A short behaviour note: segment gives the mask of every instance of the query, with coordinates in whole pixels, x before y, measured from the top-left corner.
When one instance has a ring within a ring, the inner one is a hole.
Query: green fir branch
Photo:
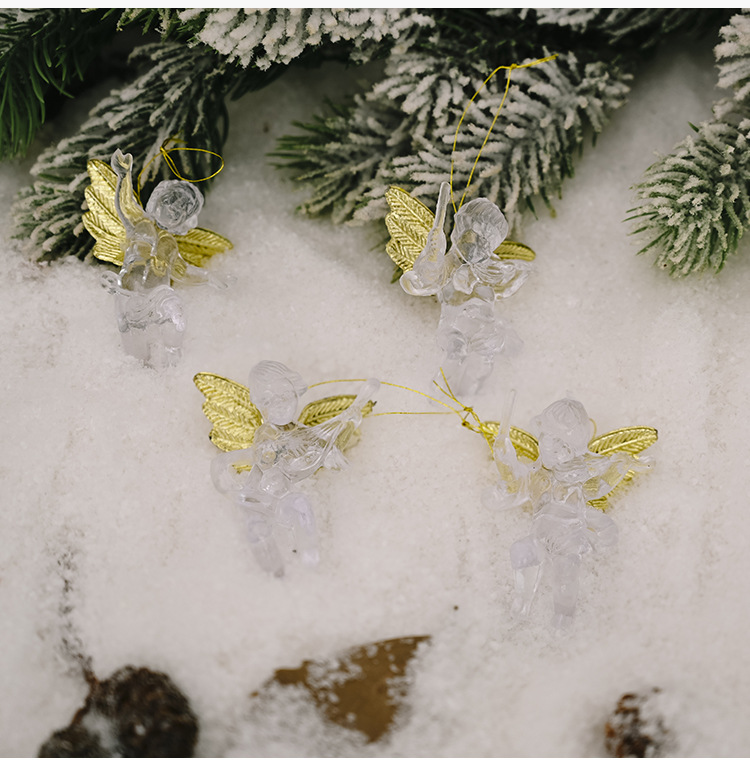
[[[0,10],[0,160],[23,155],[46,118],[49,91],[69,96],[67,89],[73,81],[83,81],[87,68],[100,49],[115,30],[114,21],[107,18],[107,12],[98,10],[86,12],[76,9]]]

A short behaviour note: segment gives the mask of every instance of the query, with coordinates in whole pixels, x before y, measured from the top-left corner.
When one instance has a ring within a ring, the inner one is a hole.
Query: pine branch
[[[440,183],[449,177],[454,130],[465,107],[487,73],[461,72],[458,67],[443,69],[434,56],[415,51],[390,58],[384,79],[349,109],[339,108],[334,116],[301,126],[308,134],[281,138],[276,155],[285,159],[299,182],[312,182],[316,188],[302,210],[309,214],[332,213],[334,220],[381,218],[385,213],[384,192],[390,184],[416,186],[412,191],[428,200],[436,198]],[[514,72],[511,91],[491,138],[481,156],[469,193],[472,198],[481,194],[497,201],[511,223],[518,224],[521,212],[532,204],[532,197],[539,194],[549,206],[552,195],[560,195],[563,178],[573,175],[573,155],[582,147],[586,130],[600,133],[611,112],[625,101],[627,75],[603,64],[581,65],[570,55],[540,66]],[[503,76],[492,80],[474,103],[462,128],[455,156],[454,190],[462,190],[502,98],[505,85]]]
[[[0,10],[0,125],[0,160],[23,155],[46,118],[46,104],[50,91],[66,95],[66,90],[74,80],[82,81],[87,68],[98,52],[115,30],[114,20],[109,17],[109,12],[100,10],[85,12],[75,9],[60,9],[22,10]]]
[[[648,242],[639,253],[654,253],[658,266],[679,277],[709,268],[718,272],[723,266],[728,255],[736,250],[739,240],[750,221],[750,119],[744,119],[736,125],[719,121],[701,124],[696,138],[690,137],[675,147],[673,152],[648,168],[642,181],[636,188],[641,202],[632,212],[632,218],[641,220],[633,233],[641,233]]]
[[[192,26],[196,40],[212,48],[231,62],[237,62],[243,67],[253,66],[265,70],[275,64],[288,64],[308,50],[333,43],[348,43],[348,57],[358,61],[366,60],[382,49],[381,44],[387,40],[391,42],[418,26],[431,24],[430,18],[417,12],[394,9],[376,9],[276,8],[262,10],[240,9],[192,9],[179,12],[179,21]]]
[[[750,222],[750,42],[750,15],[745,12],[732,17],[729,25],[721,29],[722,41],[715,50],[719,68],[719,86],[733,89],[733,95],[714,105],[714,120],[701,124],[696,137],[690,137],[676,146],[672,153],[646,169],[642,182],[635,187],[640,202],[632,211],[631,219],[638,220],[632,234],[640,234],[646,242],[640,253],[652,253],[658,266],[676,277],[707,269],[721,270],[728,256],[735,251],[746,227]]]
[[[66,139],[42,153],[31,171],[40,180],[20,193],[14,208],[16,227],[14,237],[28,240],[30,246],[43,260],[53,260],[70,254],[82,258],[89,252],[93,241],[80,223],[85,189],[89,182],[85,164],[92,158],[109,159],[117,147],[133,154],[135,167],[140,169],[153,157],[159,155],[159,147],[172,136],[179,136],[187,145],[221,152],[227,128],[224,96],[233,81],[224,64],[209,51],[199,54],[178,43],[158,43],[140,47],[133,52],[130,62],[146,66],[146,71],[129,85],[114,91],[97,105],[76,136]],[[185,178],[200,178],[211,174],[215,160],[206,154],[185,152],[177,155],[176,162]],[[144,182],[169,174],[159,159],[151,164],[143,178]]]
[[[579,35],[592,35],[598,37],[605,45],[615,46],[632,58],[643,52],[653,49],[664,42],[665,37],[678,33],[699,34],[716,28],[727,19],[726,9],[641,8],[587,9],[564,8],[560,9],[537,9],[536,13],[540,24],[561,27],[568,27]]]
[[[732,111],[736,102],[747,106],[750,102],[750,14],[747,10],[734,16],[730,21],[729,25],[721,29],[722,41],[715,49],[719,72],[719,87],[733,90],[733,97],[720,103],[716,110],[720,114],[725,114]]]

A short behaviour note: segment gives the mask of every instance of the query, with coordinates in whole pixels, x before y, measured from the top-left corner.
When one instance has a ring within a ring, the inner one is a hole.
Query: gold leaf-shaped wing
[[[124,255],[123,246],[126,236],[125,228],[117,213],[115,206],[115,195],[117,184],[117,176],[110,166],[100,160],[94,159],[88,161],[87,168],[92,183],[85,189],[85,198],[89,210],[82,215],[83,224],[96,241],[93,250],[93,255],[100,260],[122,265]],[[129,174],[123,181],[124,189],[120,199],[123,211],[130,220],[135,222],[145,217],[143,210],[138,204],[133,194]]]
[[[534,436],[516,427],[510,426],[510,438],[518,456],[534,461],[538,459],[539,453],[538,442]],[[499,422],[488,421],[483,423],[484,428],[482,432],[492,448],[499,429]]]
[[[403,189],[391,186],[386,192],[386,200],[390,208],[390,212],[384,219],[391,238],[385,248],[389,256],[398,267],[405,272],[411,269],[427,242],[427,236],[434,223],[434,215],[432,211]]]
[[[299,422],[311,426],[315,426],[337,416],[347,409],[356,399],[356,395],[340,395],[323,398],[307,404],[300,413]],[[353,428],[344,430],[336,441],[337,447],[343,451],[347,446],[352,444],[359,435],[359,430]],[[371,413],[375,403],[369,400],[362,408],[362,415],[367,416]]]
[[[506,240],[493,252],[502,259],[507,259],[529,261],[534,261],[536,254],[532,249],[523,244]]]
[[[655,428],[644,426],[633,426],[635,427],[622,428],[593,438],[589,444],[589,450],[605,456],[620,451],[635,455],[648,448],[658,439],[658,433]]]
[[[654,428],[643,426],[633,426],[635,427],[622,428],[593,438],[589,444],[589,450],[604,456],[610,455],[616,452],[621,451],[635,456],[649,447],[658,439],[658,431]],[[611,496],[620,491],[633,479],[635,473],[631,470],[606,496],[588,501],[590,505],[601,510],[606,510]]]
[[[84,190],[88,209],[82,216],[83,224],[96,241],[92,252],[95,258],[121,266],[124,258],[123,245],[126,239],[125,228],[117,213],[115,206],[115,195],[117,184],[117,176],[110,166],[100,160],[95,159],[88,161],[87,168],[92,183]],[[180,254],[188,263],[201,268],[210,257],[233,247],[231,241],[209,230],[199,227],[191,230],[184,236],[176,236]],[[134,196],[130,175],[123,178],[123,189],[121,193],[121,203],[124,213],[133,224],[147,216]]]
[[[194,382],[206,399],[202,407],[204,413],[213,425],[209,438],[222,451],[230,451],[249,447],[252,443],[255,430],[263,423],[259,409],[251,402],[248,388],[232,380],[209,373],[202,372],[194,375]]]
[[[188,263],[198,267],[203,267],[208,260],[216,254],[232,249],[234,245],[228,239],[212,231],[200,227],[196,227],[183,236],[175,235],[180,254]]]

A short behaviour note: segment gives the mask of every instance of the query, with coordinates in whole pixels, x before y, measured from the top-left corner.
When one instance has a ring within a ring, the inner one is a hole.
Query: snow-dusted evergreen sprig
[[[727,16],[723,9],[679,8],[634,8],[592,9],[558,8],[554,9],[538,9],[534,11],[540,24],[558,27],[568,27],[580,34],[585,33],[595,35],[617,46],[627,40],[630,48],[629,55],[634,56],[640,51],[651,49],[663,41],[666,36],[676,32],[699,32],[717,25]]]
[[[571,53],[543,65],[515,71],[508,97],[492,134],[482,153],[468,193],[470,198],[483,196],[496,201],[512,226],[520,225],[520,216],[525,209],[533,206],[533,198],[539,195],[552,210],[551,197],[561,195],[564,178],[573,176],[573,159],[583,145],[587,129],[596,134],[601,132],[612,112],[624,103],[628,89],[628,75],[601,63],[579,64]],[[502,76],[493,91],[475,101],[460,131],[454,155],[453,185],[459,199],[502,99],[504,80]],[[436,134],[432,143],[424,142],[415,154],[398,159],[394,165],[402,179],[411,179],[428,195],[435,196],[450,169],[454,130],[450,127]]]
[[[720,271],[728,256],[736,250],[744,231],[750,223],[750,27],[750,14],[743,12],[732,17],[729,24],[721,28],[722,41],[715,49],[719,70],[719,87],[732,88],[733,94],[713,105],[714,119],[697,127],[697,137],[690,136],[649,168],[636,188],[638,203],[631,213],[636,225],[633,232],[646,241],[640,253],[652,254],[657,265],[677,277],[708,269]]]
[[[365,94],[355,96],[352,106],[330,105],[333,114],[328,117],[316,117],[312,123],[296,125],[306,131],[306,135],[281,137],[275,156],[284,159],[284,166],[293,170],[295,181],[313,184],[313,192],[301,209],[309,215],[330,214],[337,224],[350,219],[356,210],[365,206],[372,195],[380,199],[390,183],[404,184],[393,167],[397,160],[410,152],[415,143],[452,124],[456,125],[470,94],[473,80],[454,66],[442,67],[435,56],[418,50],[389,56],[384,79]]]
[[[728,255],[735,251],[740,238],[750,222],[750,119],[745,119],[734,125],[723,122],[704,123],[699,127],[696,138],[689,137],[675,148],[672,153],[651,166],[637,188],[641,203],[631,212],[639,225],[633,230],[648,241],[640,253],[654,253],[657,265],[679,276],[709,268],[717,271],[721,269]]]
[[[351,59],[360,60],[368,58],[381,42],[387,39],[394,40],[418,26],[432,25],[432,20],[426,15],[413,11],[385,8],[377,9],[277,8],[273,9],[190,9],[179,12],[180,22],[193,26],[196,40],[214,49],[229,61],[237,61],[243,68],[252,65],[264,70],[275,64],[288,64],[308,49],[326,43],[349,42],[353,48]]]
[[[715,115],[719,117],[733,111],[735,103],[750,104],[750,11],[745,10],[743,13],[733,16],[729,24],[721,29],[722,41],[715,49],[719,72],[719,87],[734,90],[732,97],[719,103],[714,110]]]
[[[142,168],[151,157],[158,155],[161,144],[172,136],[178,136],[189,145],[219,151],[223,143],[225,75],[224,64],[208,50],[201,55],[183,45],[175,43],[157,43],[140,47],[133,52],[131,63],[147,65],[144,74],[125,87],[114,91],[97,105],[77,134],[44,151],[31,170],[40,180],[21,192],[14,207],[16,226],[15,237],[25,239],[40,259],[52,260],[68,255],[85,256],[94,242],[80,224],[85,189],[89,182],[86,167],[88,159],[98,158],[108,161],[116,148],[133,154],[136,168]],[[175,161],[185,177],[200,178],[211,174],[213,160],[206,153],[180,153]],[[148,169],[142,181],[157,178],[163,165],[158,158]]]
[[[309,213],[332,212],[336,220],[381,218],[385,213],[384,192],[390,184],[407,185],[412,193],[429,199],[437,197],[440,183],[449,177],[455,128],[467,103],[487,74],[439,68],[433,56],[413,51],[390,58],[384,79],[364,97],[357,98],[351,110],[307,126],[308,137],[285,137],[279,145],[280,153],[297,172],[297,180],[312,182],[316,188],[304,209]],[[572,54],[540,66],[514,72],[511,89],[499,121],[482,154],[471,187],[470,196],[483,195],[497,201],[512,224],[519,224],[520,214],[536,194],[546,201],[560,192],[563,179],[572,174],[572,155],[582,146],[586,130],[601,131],[610,113],[624,102],[628,77],[613,67],[595,63],[580,65]],[[506,85],[502,73],[488,84],[469,110],[461,130],[454,159],[454,190],[462,190],[500,103]]]

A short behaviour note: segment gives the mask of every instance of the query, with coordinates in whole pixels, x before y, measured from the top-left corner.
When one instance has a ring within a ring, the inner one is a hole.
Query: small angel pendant
[[[194,380],[206,397],[204,412],[214,424],[211,440],[226,451],[212,462],[211,473],[216,488],[231,500],[245,517],[252,550],[258,563],[264,570],[277,576],[284,576],[284,563],[279,545],[287,542],[308,566],[315,566],[319,559],[316,524],[310,500],[299,488],[299,483],[323,467],[338,469],[347,465],[342,450],[354,437],[363,417],[371,411],[373,404],[369,399],[379,389],[379,381],[372,379],[367,381],[357,396],[336,396],[311,403],[298,415],[299,399],[308,389],[299,375],[278,361],[262,361],[251,370],[248,388],[212,374],[198,373]]]
[[[510,243],[502,249],[508,233],[508,224],[499,208],[486,198],[478,198],[461,207],[455,215],[450,250],[447,246],[444,228],[450,189],[445,181],[441,187],[435,215],[405,191],[392,187],[386,195],[391,211],[385,220],[392,238],[387,248],[389,255],[404,272],[400,279],[401,286],[407,293],[417,296],[435,295],[442,305],[436,340],[444,355],[442,370],[452,391],[458,395],[469,395],[478,392],[493,369],[496,358],[501,352],[511,354],[518,351],[522,344],[516,333],[495,315],[496,299],[509,297],[523,285],[530,272],[528,261],[534,258],[533,251],[519,244]]]
[[[132,156],[116,150],[111,159],[111,171],[102,163],[91,161],[88,168],[93,184],[85,191],[90,210],[83,217],[84,225],[98,240],[93,253],[98,258],[122,265],[118,274],[106,273],[101,283],[115,296],[116,317],[125,352],[151,367],[160,368],[176,363],[180,358],[185,326],[185,318],[181,299],[172,286],[205,283],[222,288],[227,287],[224,281],[183,258],[180,248],[199,254],[200,261],[217,252],[231,247],[231,243],[209,231],[196,229],[197,219],[203,204],[203,195],[188,181],[163,181],[155,187],[144,210],[135,198],[132,183]]]
[[[516,429],[499,429],[493,448],[494,460],[501,475],[497,485],[486,492],[483,499],[487,508],[504,510],[519,507],[530,507],[532,514],[531,533],[513,544],[510,550],[511,564],[515,572],[516,595],[513,610],[520,617],[528,616],[541,581],[545,574],[551,586],[554,610],[553,625],[563,630],[572,624],[577,601],[579,572],[583,558],[590,553],[617,544],[618,532],[615,522],[601,510],[607,506],[607,497],[620,483],[652,468],[651,461],[638,455],[658,439],[657,431],[649,427],[630,427],[593,438],[591,422],[582,404],[568,398],[552,403],[533,421],[539,439]],[[521,460],[518,455],[533,458],[531,462]]]

